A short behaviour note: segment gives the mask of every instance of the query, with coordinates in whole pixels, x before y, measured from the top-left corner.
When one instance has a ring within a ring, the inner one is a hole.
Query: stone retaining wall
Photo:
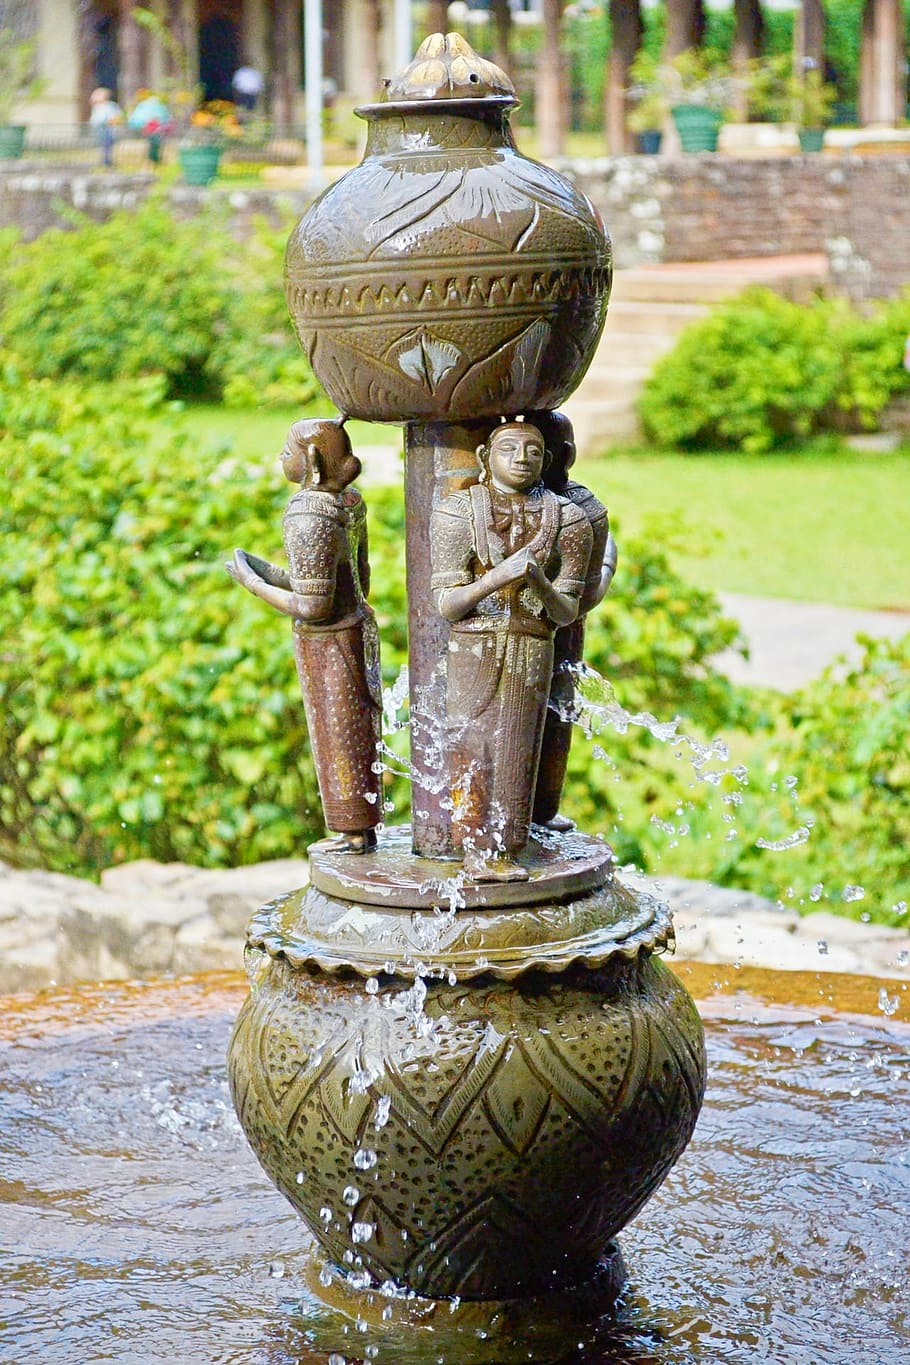
[[[104,871],[99,885],[56,873],[17,870],[0,863],[0,994],[89,981],[145,978],[242,967],[245,923],[256,906],[304,883],[308,877],[305,860],[286,859],[236,869],[210,870],[142,860]],[[753,894],[671,877],[655,882],[644,877],[641,881],[669,901],[676,917],[677,955],[684,959],[785,969],[844,971],[891,977],[908,976],[910,937],[906,932],[867,925],[822,912],[801,917]]]
[[[632,157],[564,160],[557,163],[599,207],[614,237],[618,266],[828,251],[835,288],[857,299],[891,295],[910,280],[910,254],[907,250],[907,206],[910,201],[910,155],[881,153],[865,155],[741,158],[714,154],[680,157]],[[75,208],[99,220],[119,208],[133,207],[150,194],[157,180],[149,173],[125,174],[23,161],[0,164],[0,225],[17,224],[29,240],[54,225],[66,225],[68,212]],[[243,236],[257,214],[277,223],[283,215],[300,216],[311,197],[304,189],[233,189],[217,183],[208,190],[175,185],[166,192],[176,216],[190,216],[210,201],[223,204],[234,231]]]
[[[830,157],[820,155],[748,159],[707,154],[687,157],[634,157],[563,161],[559,167],[573,178],[602,212],[616,243],[618,266],[695,261],[827,251],[835,288],[857,299],[890,296],[910,280],[910,254],[907,250],[907,207],[910,202],[910,157],[900,154]]]

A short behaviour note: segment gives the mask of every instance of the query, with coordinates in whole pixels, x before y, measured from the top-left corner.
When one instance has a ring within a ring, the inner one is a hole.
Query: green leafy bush
[[[760,829],[766,842],[788,841],[802,827],[809,836],[784,853],[758,847],[751,837],[726,845],[727,855],[709,870],[714,879],[779,896],[782,877],[810,902],[809,889],[815,885],[827,908],[888,923],[905,923],[910,877],[910,634],[898,640],[864,639],[865,655],[855,667],[831,666],[817,681],[781,701],[781,720],[770,739],[759,746],[749,763],[749,785],[743,788],[736,822],[746,831]],[[852,900],[849,887],[861,887],[865,894]]]
[[[729,447],[757,453],[826,428],[843,426],[847,420],[872,427],[891,396],[907,385],[908,377],[901,364],[910,307],[906,297],[884,306],[869,318],[862,318],[844,302],[819,299],[808,305],[793,303],[765,289],[755,288],[724,304],[683,332],[673,350],[657,364],[644,389],[639,408],[648,435],[662,445],[686,448]]]
[[[155,374],[164,375],[169,395],[228,393],[235,402],[308,402],[319,389],[292,333],[283,296],[282,254],[286,231],[260,227],[250,242],[236,242],[217,211],[179,222],[159,197],[133,211],[121,210],[102,224],[79,219],[71,230],[52,230],[12,251],[0,243],[0,334],[7,349],[19,355],[28,373],[49,378],[76,376],[92,381],[113,381]]]
[[[268,462],[254,469],[217,448],[195,448],[161,433],[161,379],[108,387],[28,380],[9,359],[0,368],[0,452],[10,489],[0,588],[0,858],[86,873],[140,855],[219,866],[300,852],[323,829],[286,620],[235,587],[222,567],[235,544],[280,559],[280,520],[289,490]],[[591,630],[591,658],[618,678],[631,705],[676,706],[682,702],[713,716],[730,712],[728,686],[709,670],[707,656],[733,639],[736,627],[719,619],[714,601],[679,582],[660,554],[643,544],[623,543],[623,567],[608,608]],[[399,490],[370,489],[372,593],[382,636],[385,680],[396,677],[405,651],[404,514]],[[578,808],[593,799],[581,745],[573,778]],[[594,828],[603,828],[604,812],[598,800]],[[402,793],[389,791],[400,810]]]

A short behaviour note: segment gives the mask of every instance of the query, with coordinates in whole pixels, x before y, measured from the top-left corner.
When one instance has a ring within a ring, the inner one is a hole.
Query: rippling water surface
[[[211,976],[187,982],[89,989],[7,1000],[0,1016],[0,1363],[6,1365],[88,1365],[102,1361],[180,1365],[325,1365],[329,1355],[313,1345],[302,1280],[310,1259],[301,1225],[250,1156],[230,1105],[223,1061],[229,1030],[246,989],[238,976]],[[906,1288],[910,1243],[909,996],[888,1016],[877,1011],[881,982],[700,968],[688,976],[706,1022],[711,1082],[694,1141],[664,1186],[620,1240],[630,1277],[617,1320],[566,1342],[561,1360],[596,1365],[755,1365],[903,1365],[910,1357],[910,1316]],[[366,1334],[332,1359],[405,1365],[411,1351]],[[412,1358],[439,1360],[425,1340]]]

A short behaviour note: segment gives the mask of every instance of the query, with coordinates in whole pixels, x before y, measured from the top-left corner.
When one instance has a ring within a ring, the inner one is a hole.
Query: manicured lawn
[[[799,453],[750,456],[727,454],[689,455],[627,451],[581,462],[575,473],[604,498],[621,532],[647,530],[670,545],[676,562],[692,581],[714,589],[865,607],[910,610],[910,451],[876,455],[816,449]],[[222,439],[245,457],[269,461],[281,450],[288,424],[303,413],[295,410],[237,411],[207,405],[189,408],[175,419],[193,440]],[[401,433],[396,427],[350,422],[347,429],[369,468],[369,446],[400,447]]]
[[[657,518],[655,530],[673,544],[677,563],[691,579],[714,589],[874,608],[910,610],[910,449],[890,454],[872,455],[846,451],[810,451],[760,456],[620,453],[582,464],[576,474],[601,494],[621,526],[638,530]]]

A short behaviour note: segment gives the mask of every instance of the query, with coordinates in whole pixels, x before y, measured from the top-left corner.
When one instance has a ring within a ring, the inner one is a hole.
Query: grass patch
[[[910,504],[910,451],[871,456],[828,446],[788,453],[755,455],[622,452],[580,463],[576,475],[601,495],[624,529],[637,531],[650,525],[673,548],[675,564],[686,578],[712,589],[868,608],[910,610],[910,541],[906,529],[906,509]]]
[[[674,561],[684,576],[709,589],[871,608],[910,610],[910,539],[906,531],[906,510],[910,505],[910,455],[906,451],[871,456],[826,445],[799,452],[759,455],[658,453],[626,450],[580,462],[576,474],[602,496],[625,533],[648,530],[672,549]],[[223,440],[239,455],[254,461],[270,459],[280,451],[289,424],[303,413],[296,409],[234,410],[215,405],[193,405],[171,418],[191,440]],[[401,445],[400,428],[353,421],[348,426],[355,449]]]

